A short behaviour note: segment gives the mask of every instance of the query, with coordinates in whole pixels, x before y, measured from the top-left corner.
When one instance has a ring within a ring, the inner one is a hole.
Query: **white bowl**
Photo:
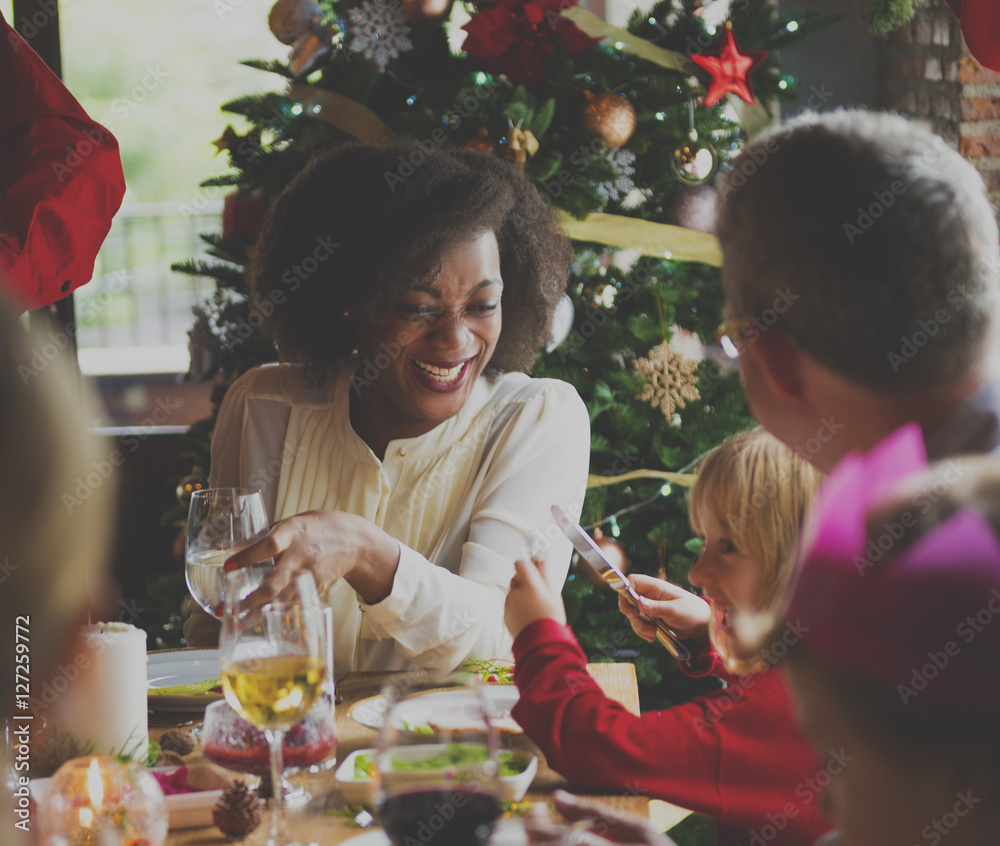
[[[209,765],[190,765],[187,774],[189,783],[194,787],[200,788],[197,792],[165,796],[168,812],[170,830],[210,826],[214,824],[212,816],[213,809],[231,782]],[[153,768],[153,772],[171,774],[180,768],[176,766]]]
[[[375,781],[373,777],[361,778],[355,776],[355,761],[361,755],[374,755],[375,749],[361,749],[353,752],[344,759],[337,769],[335,775],[339,787],[347,803],[354,804],[370,804],[374,798]],[[499,779],[500,797],[502,801],[518,801],[526,794],[537,772],[538,766],[538,756],[519,750],[506,750],[519,757],[528,759],[528,763],[524,770],[515,775],[504,776]]]

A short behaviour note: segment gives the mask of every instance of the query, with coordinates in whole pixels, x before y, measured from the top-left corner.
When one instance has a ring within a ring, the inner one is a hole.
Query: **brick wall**
[[[957,21],[943,0],[928,0],[918,11],[912,22],[894,33],[877,48],[877,62],[880,87],[879,98],[882,107],[924,121],[977,167],[986,183],[992,202],[1000,207],[1000,74],[983,68],[968,52]]]

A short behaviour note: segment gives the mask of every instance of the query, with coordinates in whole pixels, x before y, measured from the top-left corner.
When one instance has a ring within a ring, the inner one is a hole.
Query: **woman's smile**
[[[501,330],[501,297],[503,289],[497,240],[491,231],[458,243],[445,255],[435,279],[415,286],[397,295],[386,320],[358,326],[360,364],[382,361],[377,376],[361,391],[352,407],[352,421],[357,432],[378,455],[391,440],[420,436],[462,411],[477,381],[493,355]]]
[[[471,369],[469,365],[473,358],[468,358],[456,363],[446,362],[429,362],[410,359],[410,364],[414,367],[417,378],[430,390],[441,392],[449,392],[459,389],[464,384]]]

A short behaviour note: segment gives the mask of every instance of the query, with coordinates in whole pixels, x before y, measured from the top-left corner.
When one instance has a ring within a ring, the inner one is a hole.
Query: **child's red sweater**
[[[586,671],[586,658],[569,627],[546,618],[526,627],[514,641],[515,679],[521,695],[512,715],[544,753],[550,766],[577,786],[597,790],[621,790],[668,801],[716,819],[720,846],[808,846],[831,827],[818,812],[819,793],[830,777],[795,728],[790,701],[781,675],[774,669],[742,678],[725,672],[717,654],[706,649],[685,672],[697,676],[713,674],[728,682],[729,686],[672,708],[636,716],[606,696]]]

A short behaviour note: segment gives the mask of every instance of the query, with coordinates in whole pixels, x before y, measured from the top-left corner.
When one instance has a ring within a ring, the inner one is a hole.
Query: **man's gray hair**
[[[718,233],[723,252],[723,280],[732,317],[749,319],[742,332],[749,340],[772,327],[788,334],[811,356],[843,377],[869,388],[902,392],[962,377],[976,364],[989,341],[992,313],[1000,298],[1000,238],[993,210],[978,172],[938,136],[898,116],[854,110],[799,117],[745,147],[720,185]]]

